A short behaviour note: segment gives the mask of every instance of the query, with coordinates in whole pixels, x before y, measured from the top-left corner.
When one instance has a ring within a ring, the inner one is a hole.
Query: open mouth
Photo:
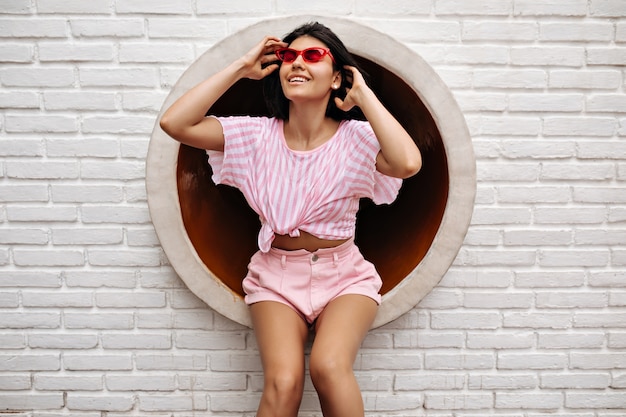
[[[300,84],[308,82],[309,80],[304,77],[300,76],[295,76],[290,78],[289,77],[288,82],[291,84]]]

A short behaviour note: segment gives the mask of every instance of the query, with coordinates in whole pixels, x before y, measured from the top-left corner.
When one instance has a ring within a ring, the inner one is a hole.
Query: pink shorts
[[[248,266],[248,274],[243,283],[243,288],[246,294],[245,301],[248,305],[263,301],[273,301],[285,304],[300,314],[311,325],[330,301],[342,295],[355,294],[367,296],[380,304],[381,300],[380,290],[382,281],[373,264],[364,259],[358,248],[352,239],[334,248],[326,248],[311,252],[303,249],[292,251],[272,248],[266,253],[259,251],[253,255]]]

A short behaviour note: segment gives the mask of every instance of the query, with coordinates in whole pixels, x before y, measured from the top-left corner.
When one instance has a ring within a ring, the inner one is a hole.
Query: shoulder
[[[223,126],[234,127],[266,127],[271,126],[277,123],[277,119],[268,117],[250,116],[220,116],[215,117]]]

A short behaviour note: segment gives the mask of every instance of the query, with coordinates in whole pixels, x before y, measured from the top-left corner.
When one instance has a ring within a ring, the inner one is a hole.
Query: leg
[[[259,417],[296,417],[303,394],[305,366],[304,361],[304,349],[308,334],[308,329],[304,320],[291,308],[281,303],[269,301],[252,304],[250,308],[255,333],[260,352],[264,373],[264,388],[257,415]]]
[[[364,413],[363,401],[360,390],[353,372],[353,365],[362,342],[373,322],[378,307],[375,301],[365,296],[359,295],[343,295],[330,302],[318,319],[316,329],[316,335],[311,352],[310,363],[310,372],[313,383],[318,393],[324,417],[362,417]]]

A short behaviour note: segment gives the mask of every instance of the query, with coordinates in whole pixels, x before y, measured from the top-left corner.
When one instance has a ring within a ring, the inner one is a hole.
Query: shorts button
[[[311,258],[312,262],[317,262],[319,258],[318,257],[315,253]]]

